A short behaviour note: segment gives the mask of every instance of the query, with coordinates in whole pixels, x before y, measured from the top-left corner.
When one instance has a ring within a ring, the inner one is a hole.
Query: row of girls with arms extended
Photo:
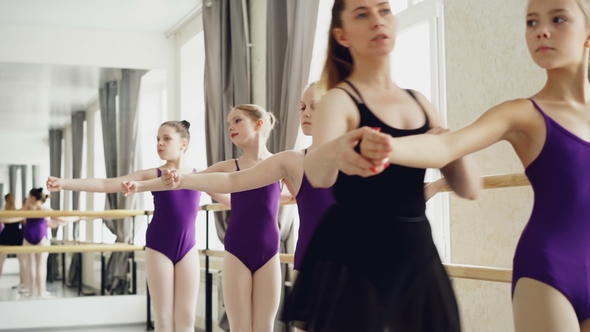
[[[47,231],[48,227],[52,228],[56,228],[67,223],[80,220],[79,217],[28,218],[17,217],[11,218],[0,218],[0,245],[15,246],[49,246],[50,242]],[[16,287],[25,298],[51,298],[54,296],[46,290],[47,263],[48,253],[32,253],[28,254],[18,254],[20,282]],[[44,204],[49,196],[44,193],[42,188],[35,188],[30,190],[28,196],[23,201],[21,211],[51,211],[51,209]],[[10,193],[5,195],[5,211],[16,210],[15,197]],[[4,262],[6,258],[6,254],[0,254],[0,275],[1,275]]]
[[[278,304],[278,234],[276,218],[280,190],[277,181],[282,179],[298,201],[301,219],[303,246],[297,245],[296,256],[298,275],[280,318],[308,331],[461,331],[459,312],[453,291],[433,243],[429,223],[425,216],[424,170],[429,167],[440,168],[450,186],[461,197],[476,198],[481,186],[476,166],[464,156],[505,139],[511,143],[525,168],[535,194],[534,210],[517,246],[514,258],[512,292],[515,331],[590,331],[590,224],[586,221],[590,212],[590,181],[582,180],[590,160],[590,85],[587,78],[590,43],[590,3],[586,0],[528,0],[524,30],[527,46],[534,62],[548,73],[545,87],[530,98],[508,101],[490,109],[469,126],[451,133],[441,128],[437,112],[421,93],[400,88],[391,81],[389,57],[395,43],[396,21],[386,0],[335,0],[332,14],[327,57],[321,84],[327,91],[320,103],[302,96],[302,128],[310,127],[314,145],[307,151],[287,151],[271,156],[264,145],[273,121],[271,115],[252,105],[235,107],[228,117],[231,140],[245,151],[238,159],[218,163],[198,174],[190,174],[191,169],[179,163],[189,141],[173,125],[163,124],[158,135],[160,156],[171,158],[174,149],[176,159],[168,159],[163,171],[154,169],[111,180],[100,181],[92,188],[82,186],[85,180],[48,180],[49,189],[86,189],[120,191],[122,184],[127,194],[147,190],[159,191],[172,188],[213,192],[239,192],[231,196],[232,216],[225,243],[224,274],[224,298],[232,331],[271,331]],[[148,266],[149,286],[164,289],[157,301],[170,303],[155,316],[158,331],[185,331],[184,310],[190,308],[194,313],[194,301],[178,307],[177,294],[197,287],[183,284],[178,269],[182,262],[168,261],[169,279],[157,278]],[[177,229],[173,204],[181,204],[169,200],[160,207],[156,196],[156,215],[161,207],[167,233]],[[305,201],[310,192],[323,198],[308,203],[322,205],[308,208]],[[185,202],[178,209],[185,212],[190,205]],[[163,254],[155,246],[151,257]],[[190,279],[191,284],[199,283],[197,274]]]

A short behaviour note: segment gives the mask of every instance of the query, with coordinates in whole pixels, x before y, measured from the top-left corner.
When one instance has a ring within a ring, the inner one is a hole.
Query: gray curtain
[[[17,186],[18,178],[18,172],[20,169],[21,181],[21,190],[22,200],[28,196],[27,183],[27,165],[9,165],[9,192],[16,196],[16,190]],[[16,200],[19,197],[15,197]]]
[[[24,199],[28,197],[29,190],[33,188],[27,188],[27,165],[21,165],[17,167],[19,167],[21,171],[21,189],[22,199]]]
[[[32,184],[33,188],[36,188],[44,186],[41,184],[40,177],[40,169],[38,165],[32,165]]]
[[[123,69],[120,85],[115,82],[107,82],[104,88],[99,90],[99,97],[105,154],[106,177],[115,177],[135,171],[136,160],[137,126],[137,108],[141,78],[147,71],[139,70]],[[110,294],[124,294],[128,293],[127,278],[129,253],[123,252],[115,252],[110,256],[107,266],[106,287]],[[132,226],[130,218],[114,220],[106,220],[105,225],[117,237],[116,242],[130,243],[132,239]],[[134,208],[135,199],[126,198],[119,194],[107,194],[105,209],[130,209]],[[119,113],[116,112],[116,97],[119,93]]]
[[[86,111],[78,111],[73,113],[71,117],[72,121],[71,123],[72,129],[72,178],[81,178],[82,172],[83,145],[84,141],[84,124],[86,117]],[[72,191],[72,210],[80,210],[80,191]],[[79,223],[73,223],[73,234],[74,240],[79,240]]]
[[[50,154],[49,158],[50,162],[50,176],[61,177],[62,150],[63,130],[61,129],[49,129],[49,150]],[[47,280],[50,281],[58,280],[61,271],[60,264],[63,264],[60,259],[61,255],[51,253],[53,254],[49,254],[47,265]],[[59,191],[51,193],[51,198],[50,203],[53,210],[61,210],[60,193]],[[59,229],[51,229],[52,237],[56,237]]]
[[[18,165],[9,165],[9,193],[11,193],[14,195],[16,195],[17,172],[17,171],[19,167]]]
[[[212,2],[210,6],[205,6],[203,10],[203,22],[206,58],[205,63],[205,86],[207,163],[211,165],[217,162],[234,158],[238,156],[238,148],[234,146],[225,129],[227,116],[232,107],[241,104],[250,103],[250,58],[248,45],[249,41],[249,25],[247,19],[247,5],[245,0],[219,0]],[[215,214],[217,234],[223,243],[229,217],[229,212],[219,212]]]
[[[61,129],[49,129],[49,146],[50,154],[49,158],[50,162],[50,176],[61,177],[62,150],[63,130]],[[51,194],[51,208],[54,210],[61,210],[60,199],[60,192],[55,192]]]
[[[71,114],[72,138],[72,178],[81,178],[84,136],[84,124],[86,116],[86,111],[78,111]],[[77,285],[79,281],[79,275],[81,259],[81,254],[76,252],[72,257],[67,281],[69,285]],[[80,210],[80,191],[72,191],[72,210]],[[72,224],[73,230],[73,236],[74,240],[79,240],[80,224],[77,222]]]
[[[4,184],[2,183],[0,183],[0,209],[4,209],[4,201],[5,203],[4,196]]]
[[[294,148],[299,128],[299,111],[301,94],[308,82],[309,78],[315,33],[319,0],[297,0],[283,1],[267,0],[267,7],[266,84],[267,108],[276,116],[278,120],[269,140],[269,150],[274,153]],[[280,209],[279,216],[279,221],[281,240],[281,252],[287,252],[286,243],[292,235],[295,206],[285,206]],[[284,331],[287,327],[281,322],[277,321],[275,325],[275,331]],[[284,280],[289,279],[290,270],[284,265],[282,271]]]

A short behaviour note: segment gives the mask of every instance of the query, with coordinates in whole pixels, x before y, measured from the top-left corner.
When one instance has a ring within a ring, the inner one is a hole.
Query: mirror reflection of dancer
[[[20,218],[18,218],[18,222],[14,222],[0,223],[0,232],[0,245],[13,246],[22,246],[23,242],[23,236],[22,234]],[[20,280],[18,285],[14,286],[19,292],[27,292],[26,286],[26,267],[25,254],[16,254],[19,264],[19,274]],[[4,196],[5,203],[4,211],[9,211],[16,210],[15,199],[14,194],[9,193]],[[0,254],[0,275],[1,277],[3,265],[7,256],[6,254]]]
[[[424,169],[409,168],[383,162],[376,166],[358,153],[358,142],[368,131],[396,137],[423,134],[438,127],[441,121],[436,111],[424,96],[415,91],[400,89],[390,78],[390,54],[393,49],[397,23],[386,0],[336,0],[333,7],[327,59],[322,82],[329,90],[319,103],[315,116],[314,141],[305,159],[305,171],[312,185],[320,187],[332,187],[336,201],[323,216],[309,244],[290,297],[286,301],[283,318],[308,331],[460,331],[459,315],[453,291],[432,239],[430,225],[425,215]],[[467,160],[460,159],[441,169],[451,187],[462,197],[475,198],[481,186],[475,166]]]
[[[200,199],[200,192],[189,190],[182,191],[169,191],[153,193],[154,199],[154,216],[148,227],[146,234],[146,271],[150,295],[152,296],[156,331],[194,331],[200,272],[199,250],[195,247],[196,220]],[[184,156],[190,142],[189,123],[185,121],[167,121],[160,126],[157,137],[157,151],[160,158],[166,162],[163,166],[134,172],[117,178],[99,179],[62,179],[50,177],[47,182],[47,186],[50,191],[67,190],[112,193],[122,191],[121,182],[128,180],[142,181],[159,177],[163,168],[179,170],[188,173],[197,171],[185,163]],[[227,204],[224,197],[220,195],[214,198]]]
[[[457,158],[482,149],[502,140],[509,141],[520,159],[535,194],[532,214],[518,242],[513,263],[512,298],[515,331],[590,331],[590,203],[590,182],[587,177],[590,160],[590,86],[588,79],[588,60],[590,51],[590,2],[586,0],[529,0],[527,9],[525,36],[528,49],[534,62],[546,71],[547,79],[545,86],[529,99],[519,99],[505,102],[490,109],[471,125],[448,135],[436,137],[426,135],[399,139],[368,132],[363,138],[362,155],[372,159],[389,158],[390,162],[413,167],[440,167]]]
[[[24,222],[23,233],[23,246],[50,246],[47,229],[48,227],[55,228],[66,223],[80,220],[82,218],[76,217],[26,218],[18,217],[16,218],[1,218],[2,222]],[[26,266],[25,273],[26,288],[29,290],[28,297],[33,298],[53,298],[52,294],[46,291],[47,264],[48,252],[36,253],[24,254],[25,266]],[[23,206],[23,211],[54,211],[44,204],[49,196],[43,193],[43,188],[35,188],[30,190],[29,194]]]

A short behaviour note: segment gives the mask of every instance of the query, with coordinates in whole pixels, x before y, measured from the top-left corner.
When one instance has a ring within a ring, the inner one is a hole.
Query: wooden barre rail
[[[443,264],[449,276],[449,277],[456,278],[477,280],[510,283],[512,279],[512,269],[490,267],[455,264]],[[210,257],[218,257],[223,258],[224,254],[224,251],[209,250],[202,250],[201,253]],[[280,254],[280,263],[287,263],[291,264],[294,262],[294,258],[293,254]]]
[[[20,210],[13,210],[7,211],[0,211],[0,218],[14,218],[18,217],[31,218],[58,217],[67,217],[71,216],[80,217],[109,218],[122,218],[138,216],[142,216],[146,214],[146,211],[140,210],[115,210],[93,211],[81,211],[77,210],[69,211],[42,211]]]
[[[483,189],[494,189],[515,187],[526,186],[530,186],[530,182],[524,173],[516,173],[510,174],[489,175],[481,177],[483,181]],[[211,204],[203,205],[200,210],[211,211],[221,211],[230,210],[230,208],[222,204],[218,203],[213,203]],[[450,192],[454,191],[448,186],[446,186],[441,189],[441,192]],[[296,204],[296,202],[293,198],[293,200],[286,202],[280,204],[283,205]]]
[[[71,253],[94,252],[124,252],[143,251],[145,247],[121,243],[110,244],[90,243],[88,244],[70,244],[62,245],[40,246],[35,245],[27,246],[0,246],[0,254],[13,254],[36,253],[41,253],[45,252],[50,253]]]

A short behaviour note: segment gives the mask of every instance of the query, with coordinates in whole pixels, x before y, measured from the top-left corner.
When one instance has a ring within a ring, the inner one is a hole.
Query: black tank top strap
[[[345,79],[344,82],[348,84],[358,96],[359,97],[363,104],[365,104],[365,102],[362,96],[359,91],[349,80]]]
[[[405,90],[416,102],[419,106],[423,112],[425,116],[426,120],[425,125],[422,127],[426,127],[430,128],[429,119],[428,115],[425,109],[418,99],[417,98],[413,91],[410,89],[405,89]]]
[[[357,104],[361,104],[361,102],[359,102],[357,98],[346,89],[341,87],[335,87],[335,89],[339,89],[347,93],[353,101]]]
[[[239,168],[238,160],[236,159],[234,159],[236,166],[237,171],[240,171],[240,166]]]

